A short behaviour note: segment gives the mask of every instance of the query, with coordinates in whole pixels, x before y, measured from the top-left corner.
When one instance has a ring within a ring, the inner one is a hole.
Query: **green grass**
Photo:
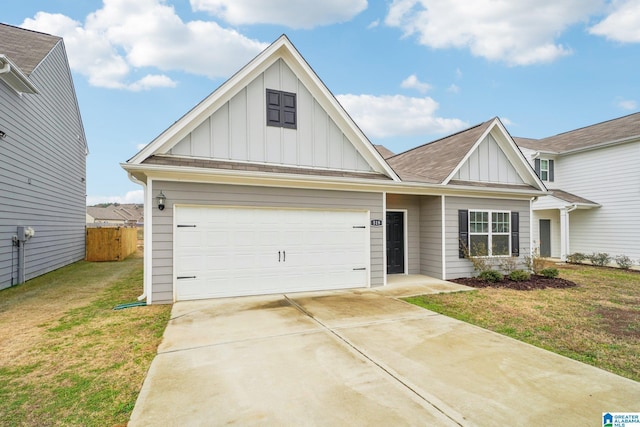
[[[2,426],[41,426],[68,425],[101,426],[125,425],[128,420],[147,370],[154,356],[170,314],[170,306],[137,307],[114,312],[113,307],[120,303],[134,301],[142,289],[142,257],[135,256],[118,263],[94,263],[80,262],[32,280],[23,285],[0,292],[0,330],[3,351],[0,357],[0,418]]]
[[[574,288],[521,291],[499,288],[484,288],[469,292],[420,296],[405,299],[409,302],[439,313],[482,327],[635,380],[640,382],[640,289],[640,274],[636,272],[586,266],[560,265],[560,277],[573,281],[580,286]]]

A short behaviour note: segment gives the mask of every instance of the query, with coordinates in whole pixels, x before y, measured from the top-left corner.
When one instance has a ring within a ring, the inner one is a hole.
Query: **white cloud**
[[[505,117],[500,117],[501,122],[506,126],[509,126],[514,125],[514,122],[513,122],[509,119]]]
[[[435,113],[439,106],[431,97],[415,98],[398,95],[385,95],[381,96],[344,94],[336,96],[338,100],[350,114],[366,135],[372,138],[384,138],[394,136],[425,135],[432,134],[446,134],[453,133],[468,126],[463,120],[437,117]]]
[[[621,108],[627,110],[636,110],[638,106],[638,103],[634,100],[626,100],[621,98],[617,98],[616,101],[616,105]]]
[[[160,87],[175,87],[176,82],[164,74],[147,73],[141,78],[133,77],[145,67],[168,71],[184,71],[213,78],[229,76],[268,45],[248,38],[233,30],[222,28],[216,22],[195,21],[183,22],[172,7],[164,4],[164,0],[104,0],[102,8],[88,15],[83,24],[64,15],[39,12],[32,18],[25,19],[21,27],[63,36],[72,69],[86,76],[92,86],[137,91]]]
[[[629,0],[625,1],[613,1],[611,13],[603,20],[589,29],[590,33],[603,36],[609,39],[621,42],[640,42],[640,0]]]
[[[367,29],[372,29],[378,27],[380,23],[380,20],[378,19],[373,21],[367,26]]]
[[[426,83],[420,82],[415,74],[414,73],[401,82],[401,88],[415,89],[421,93],[425,93],[432,88],[430,85]]]
[[[367,8],[367,0],[280,0],[189,0],[194,11],[204,11],[221,18],[234,25],[257,24],[274,24],[296,29],[302,28],[307,29],[319,26],[348,21]]]
[[[460,87],[455,84],[451,84],[447,89],[448,92],[455,93],[459,93],[460,91]]]
[[[135,203],[139,204],[144,203],[144,190],[135,190],[127,192],[125,195],[115,196],[95,196],[89,195],[86,202],[87,206],[91,206],[102,203],[110,203],[131,204]]]
[[[603,0],[531,0],[509,1],[479,0],[471,2],[467,0],[394,0],[390,7],[385,22],[389,26],[401,28],[406,36],[416,35],[421,44],[434,48],[468,48],[474,55],[491,60],[502,61],[512,65],[526,65],[536,63],[549,62],[571,53],[571,49],[556,42],[556,38],[570,26],[588,19],[589,15],[599,10]]]

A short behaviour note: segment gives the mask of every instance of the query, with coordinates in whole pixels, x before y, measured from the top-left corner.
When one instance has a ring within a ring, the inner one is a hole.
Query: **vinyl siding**
[[[488,134],[485,138],[471,154],[467,161],[463,164],[455,175],[453,179],[458,180],[488,182],[510,184],[523,184],[524,182],[502,150],[492,135]]]
[[[640,228],[637,223],[640,213],[640,141],[561,157],[556,163],[556,180],[554,187],[562,189],[600,204],[601,207],[588,210],[575,210],[569,214],[570,244],[570,252],[606,252],[612,255],[624,254],[636,260],[640,258]]]
[[[370,211],[370,219],[383,219],[383,195],[379,193],[366,193],[261,187],[154,181],[152,187],[162,189],[168,200],[164,211],[153,208],[153,231],[152,298],[154,303],[173,303],[173,204],[203,205],[214,206],[274,207],[359,210]],[[384,283],[383,270],[383,227],[370,228],[371,286],[380,286]]]
[[[30,279],[84,258],[85,252],[86,189],[85,182],[86,149],[83,129],[63,43],[59,43],[33,72],[30,77],[41,93],[34,95],[18,95],[5,84],[0,82],[0,126],[7,135],[0,143],[0,289],[10,286],[17,278],[17,252],[12,243],[12,236],[16,234],[18,226],[29,226],[35,229],[36,235],[25,244],[26,280]]]
[[[551,257],[557,258],[561,258],[561,245],[560,222],[559,210],[555,209],[550,209],[548,210],[539,210],[533,211],[532,233],[533,239],[533,247],[539,249],[540,245],[539,222],[540,219],[547,219],[551,221]]]
[[[408,253],[404,255],[408,258],[408,274],[420,274],[420,262],[421,258],[420,253],[421,249],[420,240],[421,236],[420,231],[420,196],[410,196],[387,194],[387,211],[402,210],[407,210],[405,219],[407,232],[407,240],[406,245]]]
[[[212,158],[223,160],[247,161],[262,163],[356,171],[371,171],[372,169],[350,141],[283,60],[279,59],[272,65],[173,147],[168,154],[184,156]],[[266,125],[266,89],[280,90],[296,94],[297,129],[291,129]]]
[[[420,274],[426,275],[438,278],[444,278],[442,262],[442,198],[438,196],[421,197],[420,214],[420,253],[421,257]]]
[[[488,210],[515,211],[519,212],[520,227],[519,232],[520,259],[523,263],[525,255],[529,254],[530,250],[530,209],[529,200],[490,199],[455,197],[445,197],[446,245],[445,251],[447,272],[445,279],[449,279],[473,276],[475,273],[470,262],[466,259],[459,259],[458,210]]]

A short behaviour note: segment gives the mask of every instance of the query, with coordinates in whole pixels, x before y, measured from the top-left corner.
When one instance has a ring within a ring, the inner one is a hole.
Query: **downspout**
[[[530,251],[529,255],[533,257],[535,248],[534,245],[534,240],[532,235],[533,227],[533,204],[538,198],[539,197],[535,196],[530,199],[530,210],[529,214],[530,224],[529,232],[530,238]]]
[[[137,297],[138,302],[147,299],[147,272],[146,263],[147,255],[146,255],[148,239],[147,230],[146,200],[147,187],[145,183],[141,181],[136,178],[130,173],[128,173],[128,176],[131,181],[142,186],[144,189],[144,197],[145,221],[143,233],[144,248],[143,255],[143,293]]]

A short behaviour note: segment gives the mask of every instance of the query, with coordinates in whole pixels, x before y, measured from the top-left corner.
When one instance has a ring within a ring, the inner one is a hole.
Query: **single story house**
[[[318,290],[384,286],[391,274],[422,274],[444,279],[473,275],[473,269],[460,247],[483,247],[490,257],[523,257],[530,253],[531,202],[547,190],[497,117],[458,133],[384,159],[288,39],[284,35],[123,165],[132,180],[141,184],[145,191],[145,268],[143,297],[151,304],[193,299]]]

